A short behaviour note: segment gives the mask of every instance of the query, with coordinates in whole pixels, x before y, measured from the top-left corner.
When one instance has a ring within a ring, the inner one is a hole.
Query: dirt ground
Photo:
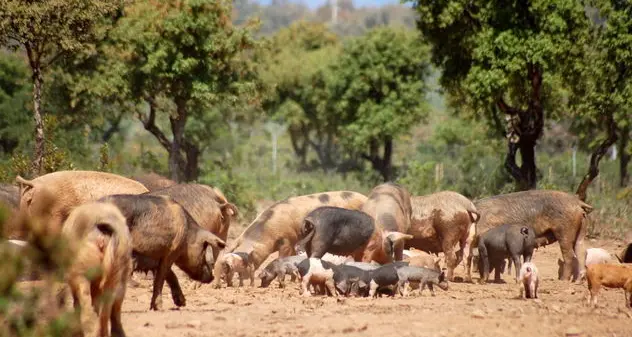
[[[198,288],[180,272],[179,276],[187,301],[187,306],[179,309],[174,306],[167,285],[163,294],[164,311],[159,312],[148,311],[151,294],[151,277],[134,275],[141,287],[129,288],[123,308],[123,324],[129,337],[188,336],[380,336],[395,334],[399,336],[591,336],[632,336],[632,311],[625,308],[623,290],[604,289],[601,294],[596,309],[585,306],[588,293],[586,286],[557,281],[557,259],[560,255],[558,244],[538,249],[533,258],[539,269],[541,277],[538,301],[518,299],[519,289],[511,277],[505,274],[506,284],[480,284],[451,283],[448,291],[436,290],[436,298],[426,291],[422,296],[369,299],[365,298],[300,297],[298,283],[287,282],[286,289],[278,289],[275,283],[268,289],[254,287],[212,289],[208,284]],[[617,252],[621,246],[612,241],[589,241],[587,247],[601,247]],[[464,275],[461,267],[457,275]]]

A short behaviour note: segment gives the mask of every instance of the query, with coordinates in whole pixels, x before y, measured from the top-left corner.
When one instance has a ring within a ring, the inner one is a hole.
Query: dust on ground
[[[588,293],[586,283],[579,285],[557,280],[557,259],[561,256],[558,243],[537,250],[533,259],[540,271],[539,300],[518,299],[519,289],[511,275],[504,274],[505,284],[450,283],[448,292],[437,289],[435,298],[426,290],[421,297],[416,293],[411,297],[384,297],[373,300],[368,298],[317,297],[305,298],[299,296],[299,284],[286,281],[286,289],[279,289],[276,282],[266,289],[255,287],[212,289],[210,285],[203,285],[196,289],[196,284],[177,271],[187,302],[186,307],[178,309],[173,305],[169,289],[166,284],[163,293],[163,312],[148,311],[151,294],[151,277],[136,274],[134,278],[140,283],[140,287],[128,289],[123,309],[123,323],[128,337],[191,336],[229,336],[233,337],[254,336],[454,336],[571,336],[575,332],[580,332],[579,336],[632,336],[632,310],[625,309],[623,289],[602,289],[596,309],[586,306]],[[613,252],[620,251],[622,244],[612,241],[589,241],[587,247],[601,247]],[[464,275],[460,266],[456,275]]]
[[[539,269],[541,278],[538,301],[518,299],[519,289],[512,277],[504,274],[505,284],[451,283],[448,292],[437,289],[435,298],[426,290],[422,296],[369,299],[365,298],[320,297],[304,298],[300,296],[298,283],[286,282],[286,289],[278,289],[276,282],[266,289],[249,287],[213,289],[207,284],[195,289],[195,283],[179,273],[188,306],[178,309],[173,305],[168,287],[163,292],[163,312],[148,311],[151,294],[151,278],[134,276],[142,286],[128,290],[123,309],[123,321],[127,334],[132,337],[161,336],[378,336],[394,334],[401,336],[564,336],[577,328],[584,336],[632,336],[632,310],[625,308],[623,289],[604,289],[600,295],[597,308],[589,308],[586,303],[588,293],[586,284],[579,285],[557,280],[557,259],[561,256],[558,244],[538,249],[533,259]],[[620,250],[621,245],[615,241],[589,241],[588,247],[603,247],[612,252]],[[464,274],[461,266],[457,271],[459,276]]]

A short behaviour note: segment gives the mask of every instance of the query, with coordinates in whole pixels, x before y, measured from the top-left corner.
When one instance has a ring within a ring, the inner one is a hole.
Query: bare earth
[[[188,336],[384,336],[390,335],[405,336],[572,336],[573,330],[579,330],[581,336],[632,336],[632,310],[625,309],[623,289],[606,289],[602,291],[596,310],[589,308],[586,303],[588,293],[586,284],[580,285],[557,281],[557,258],[561,256],[558,243],[538,250],[533,258],[540,271],[541,280],[538,300],[518,299],[519,289],[511,277],[505,273],[506,284],[480,284],[451,283],[448,291],[436,290],[436,297],[431,297],[427,291],[421,296],[370,299],[364,298],[300,297],[298,283],[287,282],[287,289],[279,289],[275,282],[267,289],[255,287],[213,289],[207,284],[195,289],[195,284],[179,273],[188,305],[178,310],[173,304],[167,286],[163,294],[164,311],[151,313],[148,309],[151,292],[151,277],[135,275],[141,286],[129,289],[124,303],[123,324],[129,337]],[[589,241],[587,247],[601,247],[618,252],[620,245],[612,241]],[[461,268],[457,275],[464,275]]]

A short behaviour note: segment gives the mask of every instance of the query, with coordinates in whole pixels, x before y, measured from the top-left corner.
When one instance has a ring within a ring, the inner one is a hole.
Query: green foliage
[[[15,54],[5,51],[0,51],[0,153],[11,154],[22,143],[27,141],[31,133],[24,130],[31,130],[31,122],[26,107],[31,97],[28,72],[28,69],[24,61]]]
[[[592,37],[590,41],[585,47],[587,56],[584,62],[577,62],[573,68],[574,72],[570,82],[572,90],[570,100],[572,111],[573,128],[578,134],[583,144],[590,148],[596,147],[599,142],[603,141],[605,132],[597,134],[600,130],[608,129],[608,120],[612,119],[619,130],[631,126],[632,110],[632,3],[615,1],[598,0],[589,2],[596,10],[600,17],[606,20],[605,24],[594,23],[591,28]]]
[[[425,80],[429,73],[428,49],[418,34],[407,30],[388,28],[377,28],[360,37],[347,41],[336,63],[332,67],[331,100],[335,103],[334,112],[343,123],[342,140],[350,149],[356,149],[362,152],[372,140],[380,141],[386,138],[394,138],[409,131],[412,125],[419,123],[427,115],[425,94],[427,89]]]
[[[4,272],[0,276],[0,336],[68,336],[78,333],[80,328],[78,311],[68,309],[59,304],[57,296],[58,283],[64,282],[63,275],[72,262],[72,255],[65,240],[58,234],[51,233],[36,219],[27,219],[23,225],[28,227],[29,237],[29,246],[18,252],[11,245],[4,243],[0,246],[0,269]],[[19,285],[19,276],[37,272],[43,280],[43,284],[27,286]],[[4,226],[6,222],[6,210],[0,206],[0,233],[4,233]]]

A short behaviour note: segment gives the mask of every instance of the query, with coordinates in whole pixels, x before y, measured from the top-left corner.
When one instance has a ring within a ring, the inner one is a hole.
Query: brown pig
[[[360,209],[366,200],[365,196],[359,193],[348,191],[334,191],[294,197],[276,203],[257,216],[253,221],[231,245],[227,252],[241,252],[248,253],[256,270],[266,258],[275,251],[279,251],[279,257],[296,255],[295,245],[301,237],[301,232],[303,221],[306,215],[315,209],[322,206],[332,206],[355,210]]]
[[[149,173],[132,176],[131,179],[137,181],[143,185],[151,192],[155,191],[172,186],[177,184],[176,182],[153,172]]]
[[[46,189],[55,195],[55,203],[43,220],[53,230],[58,231],[74,207],[87,202],[96,200],[107,195],[118,194],[140,194],[148,191],[142,184],[124,177],[109,173],[92,171],[59,171],[41,176],[32,180],[27,180],[17,175],[16,180],[20,186],[20,212],[29,215],[32,209],[42,202],[43,189]]]
[[[466,197],[458,193],[450,191],[444,191],[424,196],[416,196],[411,199],[412,210],[411,225],[409,232],[414,237],[406,242],[406,248],[412,247],[433,253],[444,252],[448,270],[447,277],[450,281],[454,281],[454,270],[463,259],[468,260],[476,232],[476,222],[480,216],[474,204]],[[466,281],[471,281],[471,271],[466,270]],[[460,249],[456,251],[457,244]]]
[[[235,273],[237,273],[239,277],[239,286],[243,287],[243,281],[247,276],[250,280],[250,286],[254,287],[254,269],[247,253],[226,253],[219,258],[217,262],[224,269],[222,274],[225,278],[228,287],[232,287],[232,279]]]
[[[564,268],[560,279],[569,280],[572,273],[573,256],[577,256],[581,273],[584,269],[585,248],[584,241],[587,229],[587,215],[592,211],[593,207],[583,202],[576,196],[565,192],[549,190],[532,190],[506,194],[482,199],[474,202],[481,217],[476,226],[477,231],[473,246],[477,246],[479,237],[490,229],[504,224],[533,227],[536,237],[536,247],[544,246],[559,241],[561,251],[564,262]],[[467,262],[469,271],[471,257]]]
[[[106,203],[90,202],[77,207],[73,210],[63,226],[62,233],[68,240],[72,252],[75,257],[67,275],[67,281],[75,302],[75,307],[81,308],[80,320],[84,336],[109,336],[108,323],[111,323],[111,336],[125,336],[121,320],[121,309],[132,268],[132,246],[130,234],[125,219],[116,206]],[[97,270],[95,277],[89,278],[85,275]]]
[[[151,195],[166,195],[184,207],[199,225],[203,228],[213,233],[223,240],[227,240],[228,231],[232,221],[238,214],[238,210],[236,206],[228,201],[224,195],[219,189],[200,184],[178,184],[156,191],[150,192]]]
[[[434,256],[430,254],[419,251],[424,254],[417,255],[403,259],[404,262],[409,262],[409,266],[420,267],[437,270],[441,271],[441,266],[440,264],[441,258],[437,256]]]
[[[412,214],[410,195],[408,191],[403,186],[390,182],[376,186],[369,195],[367,200],[361,210],[366,213],[374,219],[376,223],[376,228],[381,228],[386,231],[404,233],[408,233],[411,223],[411,212]],[[393,247],[394,261],[401,261],[403,257],[404,244],[404,240],[398,240]],[[382,234],[382,231],[376,230],[376,234]],[[406,238],[412,238],[412,236],[407,236]],[[370,261],[363,260],[365,263]]]
[[[225,243],[212,233],[200,227],[186,210],[176,202],[165,196],[143,195],[113,195],[102,198],[99,201],[112,203],[118,207],[127,220],[127,224],[130,230],[136,262],[135,269],[143,271],[154,271],[153,293],[150,306],[151,310],[160,310],[162,305],[162,289],[166,278],[171,277],[176,278],[170,268],[174,263],[190,277],[194,280],[204,283],[213,281],[213,269],[220,249],[224,248]],[[176,305],[184,305],[184,298],[181,293],[171,296],[182,296],[181,301]]]
[[[610,288],[624,288],[625,304],[627,308],[632,308],[632,264],[592,264],[587,267],[586,277],[590,294],[589,304],[594,306],[596,303],[596,298],[602,286]]]

